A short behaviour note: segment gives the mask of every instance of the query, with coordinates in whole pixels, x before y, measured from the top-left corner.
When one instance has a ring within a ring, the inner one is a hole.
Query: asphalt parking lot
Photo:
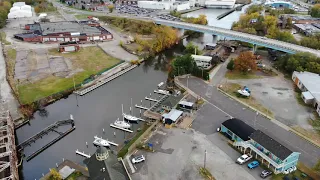
[[[227,145],[226,138],[219,133],[210,134],[209,136],[192,129],[186,130],[174,128],[172,129],[167,129],[160,127],[149,140],[148,142],[153,144],[154,153],[142,151],[138,151],[135,155],[144,155],[147,161],[133,165],[135,169],[135,173],[131,175],[133,180],[164,180],[176,180],[178,179],[189,180],[203,179],[198,172],[199,167],[204,165],[204,152],[207,151],[206,160],[206,167],[216,179],[227,180],[249,180],[260,179],[259,175],[262,169],[258,168],[250,170],[244,165],[239,165],[234,162],[241,154],[236,151]]]

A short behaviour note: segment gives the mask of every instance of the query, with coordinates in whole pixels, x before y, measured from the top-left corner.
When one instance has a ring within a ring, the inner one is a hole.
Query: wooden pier
[[[145,97],[145,99],[151,101],[156,102],[160,101],[158,100],[147,97]]]
[[[110,128],[111,127],[122,130],[128,132],[132,133],[133,131],[132,130],[119,127],[112,124],[110,124]]]
[[[135,107],[138,108],[145,110],[148,110],[149,108],[141,106],[140,106],[136,104]]]
[[[73,92],[79,95],[82,96],[105,84],[118,77],[135,68],[136,67],[138,66],[136,65],[132,65],[126,69],[123,70],[110,76],[107,78],[100,81],[94,85],[91,86],[82,90],[77,91]]]
[[[89,155],[84,153],[85,152],[82,152],[78,151],[78,149],[74,152],[76,152],[76,154],[83,156],[87,158],[90,158],[91,157],[89,153]]]

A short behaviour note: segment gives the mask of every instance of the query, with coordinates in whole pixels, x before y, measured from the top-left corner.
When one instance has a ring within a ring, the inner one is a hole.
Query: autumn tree
[[[110,4],[111,5],[108,5],[109,12],[112,13],[114,9],[114,5]]]
[[[274,16],[267,16],[269,15],[265,16],[263,24],[264,24],[265,32],[268,32],[268,29],[273,28],[275,28],[277,24],[277,18]]]
[[[56,169],[50,169],[50,179],[53,180],[62,180],[62,178],[60,174],[59,175],[59,171],[58,173]]]
[[[310,15],[313,17],[319,18],[320,16],[320,4],[317,4],[313,6],[310,11]]]
[[[256,70],[257,68],[256,62],[256,58],[254,54],[252,53],[253,52],[248,51],[240,53],[240,55],[235,59],[234,64],[235,65],[235,69],[240,71],[244,73],[246,73],[251,70]]]
[[[246,10],[246,14],[258,13],[263,10],[263,6],[259,5],[253,5],[249,6]]]

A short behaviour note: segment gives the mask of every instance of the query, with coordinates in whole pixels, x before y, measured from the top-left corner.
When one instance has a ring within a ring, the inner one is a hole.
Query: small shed
[[[174,109],[172,109],[169,113],[165,114],[162,115],[162,117],[166,127],[169,128],[173,127],[172,126],[172,124],[176,123],[181,116],[182,116],[183,112],[183,111],[178,110]]]
[[[65,52],[75,52],[80,50],[80,47],[78,43],[76,42],[68,42],[66,43],[60,43],[59,46],[58,51],[62,53]]]
[[[314,100],[314,98],[310,92],[308,91],[304,92],[302,92],[301,96],[303,100],[306,104],[312,104]]]
[[[181,101],[178,103],[178,107],[181,109],[191,111],[193,109],[194,105],[194,103],[186,101]]]

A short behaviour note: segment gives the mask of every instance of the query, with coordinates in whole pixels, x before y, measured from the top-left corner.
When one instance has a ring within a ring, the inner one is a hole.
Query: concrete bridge
[[[238,40],[244,42],[250,43],[254,45],[254,50],[255,52],[257,46],[261,46],[269,48],[288,53],[293,54],[299,52],[308,52],[320,57],[320,51],[318,50],[305,47],[289,43],[268,38],[250,34],[235,31],[227,29],[216,27],[211,26],[194,24],[183,22],[170,21],[158,19],[153,20],[156,24],[170,26],[175,28],[189,30],[216,35],[229,38],[234,40]]]

